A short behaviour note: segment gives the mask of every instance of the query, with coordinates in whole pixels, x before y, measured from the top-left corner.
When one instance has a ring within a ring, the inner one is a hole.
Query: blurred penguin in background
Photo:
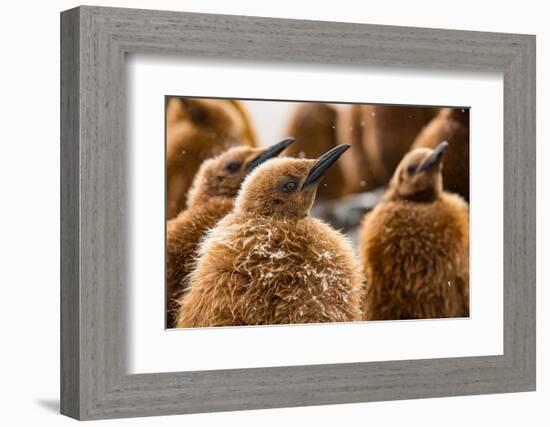
[[[321,178],[349,146],[342,145],[334,148],[316,160],[283,158],[271,160],[260,166],[246,178],[237,197],[233,211],[225,217],[210,231],[200,247],[196,269],[191,273],[189,290],[183,297],[176,327],[204,327],[213,326],[340,322],[358,320],[361,316],[362,275],[350,244],[345,237],[324,223],[309,216]]]
[[[445,190],[451,192],[457,193],[462,196],[465,200],[469,201],[469,109],[457,108],[443,108],[439,113],[422,131],[417,137],[413,145],[414,148],[419,147],[426,147],[432,149],[445,140],[449,143],[449,147],[445,155],[446,159],[443,171],[443,181]]]
[[[166,114],[166,150],[167,172],[167,219],[175,217],[186,205],[187,194],[196,173],[204,160],[213,157],[234,146],[256,146],[256,141],[250,120],[243,106],[239,101],[231,100],[170,97],[167,101]]]
[[[194,180],[188,196],[187,204],[188,208],[180,213],[177,217],[168,221],[167,226],[167,294],[167,327],[173,329],[177,310],[177,299],[185,290],[186,283],[185,279],[193,267],[196,251],[200,241],[206,232],[211,228],[233,208],[233,201],[246,175],[266,161],[277,156],[295,140],[288,138],[268,148],[234,147],[214,158],[205,161],[201,166]]]
[[[289,147],[285,154],[292,157],[305,158],[303,157],[315,158],[320,156],[337,145],[337,136],[336,132],[337,112],[336,108],[330,105],[323,103],[302,103],[294,111],[286,133],[295,137],[296,143]],[[328,170],[322,184],[318,187],[317,196],[317,200],[328,199],[333,199],[341,197],[345,191],[344,175],[339,162]]]
[[[369,191],[379,187],[387,185],[400,161],[410,148],[415,138],[423,128],[437,113],[437,109],[424,107],[418,107],[354,104],[345,107],[341,114],[338,127],[339,137],[339,142],[351,141],[352,149],[351,155],[343,160],[343,169],[347,174],[348,192],[358,192]]]
[[[415,148],[405,156],[395,172],[383,200],[365,217],[361,227],[359,248],[366,278],[367,288],[364,311],[366,320],[415,319],[428,318],[469,317],[469,221],[468,205],[459,195],[443,192],[442,159],[448,145],[444,142],[433,148]]]
[[[338,142],[346,142],[351,146],[348,152],[342,158],[340,162],[344,177],[346,194],[370,191],[378,187],[378,180],[375,175],[369,164],[368,158],[363,146],[363,137],[365,122],[362,117],[362,110],[360,105],[357,104],[345,105],[339,112],[336,126]]]

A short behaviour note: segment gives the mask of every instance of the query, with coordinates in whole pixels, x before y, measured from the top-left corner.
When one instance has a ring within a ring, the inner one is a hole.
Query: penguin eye
[[[415,173],[418,167],[418,165],[416,164],[409,164],[406,170],[408,175],[411,176]]]
[[[242,163],[238,161],[233,161],[226,164],[225,169],[226,171],[230,173],[234,173],[240,170]]]
[[[286,180],[281,183],[280,187],[280,191],[284,193],[289,193],[293,192],[297,189],[299,185],[298,181],[291,179],[290,180]]]

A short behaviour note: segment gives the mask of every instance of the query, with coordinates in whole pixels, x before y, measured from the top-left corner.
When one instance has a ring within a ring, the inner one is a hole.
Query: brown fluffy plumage
[[[207,230],[211,228],[232,209],[234,199],[246,174],[250,172],[252,168],[280,153],[293,140],[287,139],[266,149],[247,147],[235,147],[217,157],[204,162],[195,178],[193,185],[189,193],[188,208],[180,213],[177,217],[168,221],[167,226],[167,251],[166,255],[167,287],[167,328],[174,327],[178,298],[185,289],[185,279],[193,267],[197,247]]]
[[[414,148],[423,147],[434,148],[443,141],[449,141],[449,147],[446,154],[445,168],[443,170],[443,176],[444,188],[448,191],[457,193],[468,201],[469,199],[469,109],[462,109],[444,108],[422,131],[416,139],[413,145]]]
[[[200,241],[208,230],[216,225],[218,221],[231,211],[233,204],[233,199],[222,196],[213,198],[199,207],[188,209],[182,212],[175,218],[168,221],[167,228],[166,255],[166,286],[167,328],[174,328],[178,306],[178,298],[185,289],[185,279],[192,270],[194,265],[196,252]]]
[[[167,219],[173,218],[185,207],[187,194],[196,173],[202,162],[207,159],[215,156],[233,146],[255,146],[255,139],[250,120],[243,106],[238,101],[228,100],[172,97],[168,99],[166,112],[167,140]]]
[[[361,316],[360,305],[362,280],[359,267],[349,243],[342,235],[321,221],[307,216],[314,201],[318,180],[311,184],[312,172],[320,161],[304,159],[275,159],[259,167],[247,177],[237,198],[234,210],[214,227],[200,246],[196,269],[191,274],[189,291],[182,299],[177,325],[181,327],[336,322],[358,320]]]
[[[365,217],[360,233],[360,252],[367,284],[365,320],[415,319],[422,318],[469,317],[469,242],[468,205],[459,196],[442,192],[441,161],[443,145],[434,150],[423,148],[415,149],[408,153],[397,168],[383,201]]]
[[[352,104],[339,111],[336,129],[339,142],[350,144],[351,146],[347,154],[341,158],[341,164],[342,170],[344,177],[344,181],[346,185],[345,190],[346,194],[373,190],[379,186],[379,184],[370,165],[363,146],[363,128],[365,123],[362,117],[362,110],[360,105]]]

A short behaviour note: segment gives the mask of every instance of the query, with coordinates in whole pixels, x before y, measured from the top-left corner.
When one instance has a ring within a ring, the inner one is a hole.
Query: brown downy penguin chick
[[[173,218],[185,207],[187,195],[196,173],[202,162],[221,153],[234,146],[255,146],[255,140],[250,121],[243,106],[238,101],[218,99],[184,98],[173,97],[168,99],[166,110],[166,148],[167,170],[167,204],[166,211],[167,219]]]
[[[336,132],[337,112],[336,107],[323,103],[302,103],[294,110],[286,133],[296,138],[296,143],[288,148],[284,155],[301,158],[308,157],[318,157],[337,145],[337,136]],[[350,154],[346,153],[339,162],[328,170],[323,180],[323,184],[319,186],[317,193],[317,200],[324,199],[333,199],[341,197],[344,193],[345,189],[344,175],[340,163]]]
[[[354,321],[361,318],[361,298],[362,276],[351,246],[345,237],[324,223],[308,215],[314,201],[317,187],[324,173],[349,146],[339,145],[316,160],[284,158],[271,160],[260,167],[246,178],[237,197],[233,211],[225,217],[208,233],[208,237],[201,243],[196,269],[190,274],[190,286],[181,303],[177,327],[199,327],[237,325],[257,325]]]
[[[390,180],[397,166],[403,157],[409,150],[415,138],[423,128],[437,113],[437,109],[422,107],[375,105],[361,105],[362,143],[371,169],[378,185],[386,185]]]
[[[442,157],[447,145],[445,141],[434,149],[422,148],[414,149],[406,155],[397,168],[382,202],[366,216],[361,227],[359,248],[363,264],[367,286],[365,320],[416,319],[424,318],[469,317],[469,216],[467,203],[457,195],[442,191]]]
[[[445,155],[446,157],[445,167],[443,170],[443,181],[445,190],[457,193],[468,201],[469,199],[469,110],[458,108],[443,108],[437,116],[423,129],[414,142],[413,148],[422,147],[434,148],[443,141],[449,142],[449,147]]]
[[[188,198],[188,208],[167,223],[167,255],[166,259],[167,279],[167,323],[168,329],[174,327],[178,296],[185,290],[185,278],[192,269],[195,255],[199,243],[205,232],[211,228],[233,208],[233,201],[245,176],[262,163],[278,155],[295,140],[288,138],[266,149],[247,147],[235,147],[217,157],[204,162],[196,176]]]

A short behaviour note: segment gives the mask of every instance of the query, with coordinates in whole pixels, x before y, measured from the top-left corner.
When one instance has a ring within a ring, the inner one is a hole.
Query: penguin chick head
[[[425,148],[416,148],[407,153],[399,164],[390,182],[389,188],[386,199],[403,199],[413,201],[426,202],[431,201],[441,193],[443,188],[442,177],[442,161],[443,155],[448,145],[445,140],[433,149]]]
[[[208,133],[203,137],[207,138],[210,137],[213,141],[218,140],[223,136],[236,142],[246,137],[245,125],[241,114],[229,100],[211,99],[170,97],[167,102],[166,113],[166,120],[168,125],[183,121],[189,125],[195,133],[202,131]]]
[[[256,167],[270,159],[277,156],[295,141],[293,138],[287,138],[267,148],[259,148],[243,146],[231,148],[218,156],[207,160],[203,162],[193,182],[193,185],[189,191],[188,206],[192,205],[212,197],[218,196],[231,198],[235,197],[246,175],[256,168]]]
[[[317,159],[307,159],[285,158],[275,159],[259,167],[246,178],[237,197],[235,211],[246,214],[289,219],[299,219],[308,215],[315,199],[317,188],[324,174],[329,168],[350,146],[343,144],[333,148]]]

